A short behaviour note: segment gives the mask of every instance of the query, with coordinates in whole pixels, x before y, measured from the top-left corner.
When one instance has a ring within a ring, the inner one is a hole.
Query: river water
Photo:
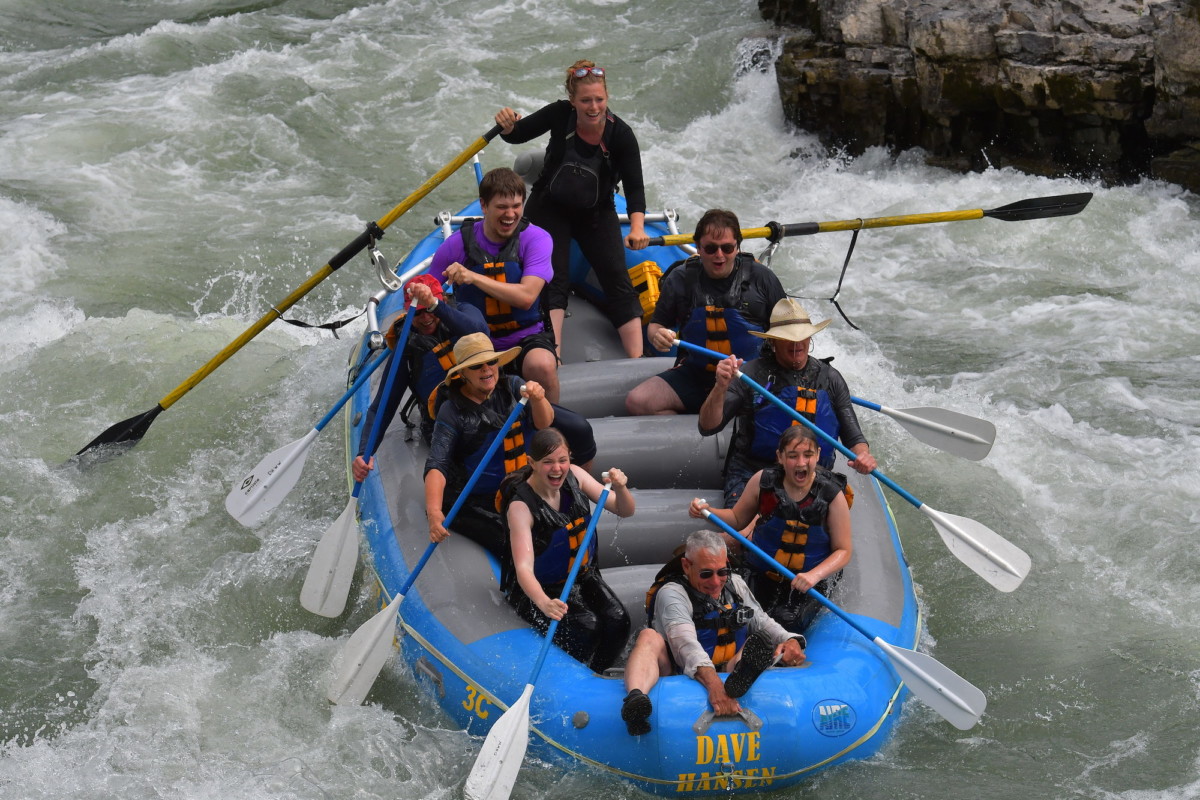
[[[882,469],[930,506],[987,524],[1032,555],[1033,573],[1015,593],[1001,595],[959,563],[911,506],[896,505],[929,626],[924,648],[989,696],[982,724],[964,734],[912,701],[897,734],[876,758],[836,768],[783,795],[792,798],[1117,798],[1159,800],[1200,797],[1200,458],[1196,444],[1200,414],[1200,199],[1166,183],[1107,188],[1085,179],[1044,179],[1001,169],[963,176],[924,166],[919,155],[843,157],[783,123],[769,63],[778,38],[758,17],[755,2],[502,0],[482,7],[432,0],[368,4],[342,0],[7,1],[0,5],[0,622],[0,798],[459,798],[479,743],[452,728],[399,668],[387,671],[365,707],[330,709],[323,694],[341,645],[370,612],[364,593],[342,620],[318,620],[296,601],[313,545],[347,501],[338,422],[314,445],[300,486],[259,530],[241,528],[222,508],[231,483],[268,452],[305,434],[342,393],[347,340],[276,323],[160,416],[138,447],[108,460],[83,464],[68,457],[111,424],[147,410],[490,126],[500,104],[528,112],[561,95],[560,69],[584,53],[608,68],[612,106],[640,135],[652,207],[679,208],[686,229],[707,206],[734,208],[747,226],[1001,206],[1025,198],[1092,190],[1097,196],[1081,216],[1033,222],[976,221],[864,231],[838,298],[860,332],[839,321],[816,341],[817,355],[834,355],[856,394],[895,407],[939,405],[993,421],[999,441],[985,462],[966,462],[919,444],[886,418],[862,415]],[[790,293],[827,299],[837,283],[849,233],[786,240],[773,263]],[[361,256],[314,290],[290,315],[316,323],[352,315],[379,285]],[[639,797],[616,780],[534,764],[523,770],[514,798]],[[441,211],[469,200],[474,180],[465,169],[390,228],[382,249],[397,259]],[[484,155],[485,165],[509,164],[516,150],[498,143]],[[818,317],[836,313],[821,299],[806,301]]]

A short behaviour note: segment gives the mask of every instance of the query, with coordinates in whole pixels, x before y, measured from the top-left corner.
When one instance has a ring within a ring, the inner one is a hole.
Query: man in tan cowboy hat
[[[386,431],[400,405],[406,389],[410,390],[419,410],[422,437],[428,442],[432,432],[433,412],[428,403],[431,394],[445,378],[447,368],[454,364],[451,349],[460,338],[471,333],[486,333],[487,326],[483,315],[475,307],[464,304],[461,308],[452,301],[447,301],[440,283],[427,273],[411,278],[404,288],[406,300],[418,303],[407,343],[402,352],[393,386],[383,410],[382,431]],[[355,480],[362,482],[373,467],[373,454],[366,453],[367,441],[374,417],[379,410],[382,393],[377,393],[370,406],[357,453],[352,465]],[[401,312],[382,326],[388,346],[392,352],[382,374],[388,374],[395,351],[399,331],[407,312]]]
[[[776,446],[784,429],[796,422],[773,404],[766,401],[742,381],[735,379],[738,369],[810,419],[830,436],[837,438],[857,455],[849,465],[865,475],[877,466],[858,423],[848,388],[841,374],[824,360],[809,357],[812,336],[831,324],[829,319],[814,325],[803,307],[792,298],[784,298],[773,307],[768,331],[752,334],[770,342],[770,352],[744,365],[734,355],[717,363],[714,386],[699,410],[698,425],[701,435],[710,436],[722,430],[731,419],[737,418],[725,470],[725,507],[731,507],[752,474],[774,463]],[[822,443],[820,465],[829,468],[833,463],[835,450]]]

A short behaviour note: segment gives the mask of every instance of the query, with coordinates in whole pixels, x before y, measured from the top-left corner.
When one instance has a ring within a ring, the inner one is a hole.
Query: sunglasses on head
[[[706,254],[711,255],[715,254],[719,249],[726,255],[731,255],[737,250],[738,245],[734,243],[721,243],[723,244],[707,243],[702,248]]]
[[[485,366],[494,366],[498,364],[499,359],[497,358],[488,361],[470,365],[465,368],[472,371],[480,370]]]
[[[573,72],[574,77],[578,78],[582,78],[590,74],[591,75],[599,77],[604,77],[606,71],[601,67],[594,67],[590,68],[576,68]]]
[[[727,578],[731,573],[731,569],[727,566],[716,570],[710,569],[699,569],[698,574],[700,579],[705,580],[711,579],[715,573],[718,577]]]

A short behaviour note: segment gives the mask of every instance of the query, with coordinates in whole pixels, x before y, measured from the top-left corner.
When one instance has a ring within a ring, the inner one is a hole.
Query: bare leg
[[[559,382],[557,372],[557,365],[555,355],[551,351],[538,347],[527,352],[523,361],[521,369],[523,379],[537,381],[544,388],[547,400],[555,404],[559,398]]]
[[[659,376],[653,376],[632,389],[627,396],[625,405],[628,414],[634,415],[677,414],[685,411],[682,401],[668,383]]]
[[[619,326],[617,330],[627,356],[631,358],[640,358],[643,354],[643,331],[640,318],[633,318]]]
[[[626,663],[624,678],[626,692],[637,689],[647,694],[662,675],[671,673],[671,666],[667,651],[667,646],[661,635],[651,627],[641,631]]]

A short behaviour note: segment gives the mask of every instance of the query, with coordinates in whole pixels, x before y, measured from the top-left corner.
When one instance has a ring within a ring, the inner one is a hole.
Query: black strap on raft
[[[366,311],[361,311],[351,317],[327,323],[315,324],[308,323],[301,320],[281,317],[281,321],[298,327],[307,328],[323,329],[331,331],[335,339],[340,339],[337,333],[338,329],[352,322],[359,317],[363,315]]]
[[[862,330],[857,326],[847,316],[838,302],[837,298],[840,293],[842,285],[857,239],[860,229],[854,229],[852,235],[851,241],[848,248],[837,286],[834,293],[829,299],[838,312],[847,323],[855,330]]]
[[[409,417],[418,404],[418,398],[410,392],[407,400],[400,412],[401,418],[405,426],[405,434],[404,441],[409,442],[413,441],[413,431],[416,426]]]
[[[340,339],[337,330],[354,321],[365,313],[365,309],[351,317],[331,322],[318,324],[308,323],[302,320],[280,316],[280,321],[302,328],[330,330],[335,339]],[[384,232],[374,220],[367,224],[365,232],[368,238],[368,242],[365,252],[369,252],[374,249],[378,240],[384,236]]]
[[[852,236],[835,291],[830,298],[822,298],[802,296],[790,296],[796,299],[809,299],[814,300],[825,299],[833,305],[843,319],[855,330],[862,330],[852,322],[841,307],[837,300],[856,244],[858,235],[861,228],[857,228],[852,231]],[[784,226],[776,222],[768,222],[767,227],[772,231],[768,239],[773,243],[779,238],[785,235]]]

